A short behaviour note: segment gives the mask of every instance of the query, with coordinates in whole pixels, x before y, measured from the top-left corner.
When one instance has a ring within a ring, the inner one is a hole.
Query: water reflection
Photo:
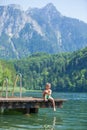
[[[58,96],[60,97],[68,99],[68,101],[64,103],[64,107],[61,109],[57,109],[57,111],[55,112],[52,111],[54,110],[50,108],[48,109],[40,109],[38,114],[24,115],[19,115],[17,114],[13,116],[14,115],[0,115],[0,130],[87,130],[87,97],[87,93],[85,94],[73,93],[69,94],[63,93],[65,94],[56,94],[53,96],[58,97]]]
[[[46,124],[43,126],[44,130],[49,130],[47,129],[54,130],[55,130],[56,121],[56,117],[54,117],[53,120],[52,125],[48,125]]]
[[[42,116],[36,115],[32,115],[33,114],[26,116],[27,115],[15,116],[7,116],[3,115],[5,116],[0,116],[0,130],[8,130],[6,129],[11,130],[28,130],[26,129],[35,130],[33,129],[42,130],[55,130],[56,125],[58,125],[62,124],[62,120],[59,118],[55,116],[53,117],[49,117],[41,115]]]
[[[52,111],[48,110],[50,111],[45,113],[47,114],[42,117],[40,118],[42,118],[42,122],[39,123],[42,125],[42,130],[57,130],[56,127],[57,126],[62,125],[63,124],[63,120],[62,120],[60,115],[59,117],[57,111],[56,113],[52,113]],[[44,114],[44,113],[43,112],[43,114]]]

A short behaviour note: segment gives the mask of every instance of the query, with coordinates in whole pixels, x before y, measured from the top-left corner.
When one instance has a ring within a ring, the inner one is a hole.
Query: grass
[[[22,87],[22,92],[42,92],[42,90],[27,90],[26,88]],[[14,90],[14,92],[20,92],[20,87],[15,87]],[[8,91],[11,92],[13,91],[13,87],[12,86],[8,86]],[[6,91],[6,87],[4,85],[3,91],[5,92]],[[0,86],[0,91],[2,91],[2,86]]]
[[[42,92],[42,90],[25,90],[28,92]]]
[[[14,92],[20,92],[20,87],[15,87],[14,90]],[[9,92],[13,91],[13,87],[12,86],[8,86],[8,91],[11,91]],[[22,88],[22,92],[26,92],[27,91],[23,86]],[[6,87],[4,85],[3,91],[6,91]],[[2,88],[0,85],[0,90],[1,92]]]

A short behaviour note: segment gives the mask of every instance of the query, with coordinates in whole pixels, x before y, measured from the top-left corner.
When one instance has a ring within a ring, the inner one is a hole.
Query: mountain
[[[19,5],[14,5],[14,4],[6,6],[0,6],[0,58],[10,59],[14,58],[19,59],[23,57],[25,57],[33,53],[38,52],[45,52],[53,54],[53,53],[64,52],[68,52],[77,50],[86,46],[87,46],[87,24],[83,22],[76,19],[71,18],[63,16],[60,12],[58,12],[54,5],[51,2],[44,7],[39,9],[37,8],[30,8],[26,11],[23,11]]]

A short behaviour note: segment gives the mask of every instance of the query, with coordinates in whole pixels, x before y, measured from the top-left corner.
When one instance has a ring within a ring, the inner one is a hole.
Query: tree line
[[[62,53],[54,54],[40,53],[36,53],[29,56],[29,57],[18,60],[13,61],[9,61],[8,66],[6,60],[4,63],[6,66],[3,68],[8,68],[9,72],[7,72],[10,79],[10,84],[14,78],[15,75],[16,77],[16,74],[20,73],[22,74],[22,78],[23,86],[28,90],[43,90],[46,83],[46,82],[50,82],[52,84],[52,88],[54,91],[63,92],[87,92],[87,48],[71,53]],[[2,79],[0,75],[0,85],[2,82],[2,80],[4,77],[4,75]],[[1,71],[0,74],[1,75],[2,75]],[[7,73],[5,72],[4,72],[5,74]]]
[[[25,59],[20,60],[15,62],[14,65],[17,72],[21,72],[23,75],[23,83],[27,90],[28,89],[36,89],[34,90],[42,89],[40,90],[44,89],[46,82],[50,82],[52,85],[52,89],[55,91],[62,91],[66,92],[68,91],[75,92],[82,92],[87,91],[87,48],[71,53],[61,53],[52,55],[52,54],[41,53],[37,53],[32,55]]]

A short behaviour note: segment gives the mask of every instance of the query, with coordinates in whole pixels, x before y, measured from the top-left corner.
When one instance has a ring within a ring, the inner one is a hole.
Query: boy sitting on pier
[[[45,89],[43,93],[43,97],[46,102],[47,100],[51,101],[53,105],[54,111],[56,111],[55,104],[55,102],[51,95],[52,94],[51,85],[50,83],[47,83]]]

